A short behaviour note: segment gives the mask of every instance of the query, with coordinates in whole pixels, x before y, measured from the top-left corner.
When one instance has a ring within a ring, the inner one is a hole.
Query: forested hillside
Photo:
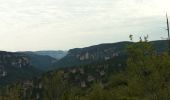
[[[25,56],[22,55],[18,53],[14,53],[2,51],[0,51],[0,88],[3,85],[10,84],[8,83],[13,83],[19,81],[27,79],[30,79],[34,77],[34,76],[38,76],[41,72],[41,71],[35,68],[30,64],[30,60]]]
[[[39,55],[33,52],[18,52],[18,53],[28,57],[29,61],[30,59],[30,64],[33,66],[38,69],[46,72],[47,71],[55,69],[55,67],[53,67],[53,64],[57,62],[58,60],[52,57],[45,55]]]
[[[58,67],[67,67],[83,65],[89,64],[95,62],[105,61],[119,56],[123,56],[125,55],[125,51],[124,51],[126,47],[128,44],[132,44],[132,42],[120,42],[116,43],[104,44],[96,45],[92,46],[83,48],[77,48],[69,50],[67,55],[62,59],[55,63],[53,66]]]
[[[152,45],[153,44],[146,41],[142,42],[135,43],[127,46],[126,50],[128,59],[118,59],[114,58],[103,62],[95,63],[87,65],[68,68],[59,69],[55,71],[49,72],[38,78],[24,82],[15,84],[13,86],[9,86],[1,90],[1,94],[0,98],[3,100],[13,100],[11,99],[20,100],[170,100],[170,74],[169,76],[170,69],[170,58],[169,54],[165,52],[161,53],[157,52]]]
[[[89,64],[95,62],[105,61],[111,59],[115,57],[124,56],[126,56],[125,50],[128,45],[133,44],[135,43],[133,42],[119,42],[117,43],[111,43],[96,45],[88,47],[82,48],[77,48],[69,50],[67,55],[63,58],[57,62],[56,61],[53,65],[53,67],[59,68],[64,67],[69,67],[83,65]],[[155,49],[155,51],[159,53],[166,52],[168,47],[168,41],[164,40],[159,40],[157,41],[152,41],[150,42],[151,44]]]

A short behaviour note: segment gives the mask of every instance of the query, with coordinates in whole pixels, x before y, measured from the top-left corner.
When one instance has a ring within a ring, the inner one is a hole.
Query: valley
[[[159,63],[159,55],[162,55],[162,57],[166,57],[162,54],[167,51],[168,46],[167,41],[161,40],[160,41],[142,42],[137,43],[131,42],[123,42],[104,44],[96,45],[88,47],[82,48],[77,48],[69,50],[67,54],[60,59],[57,59],[49,55],[39,54],[32,52],[10,52],[0,51],[0,87],[1,89],[0,94],[3,94],[2,92],[10,89],[12,94],[8,94],[8,92],[6,92],[2,95],[0,97],[9,98],[14,96],[13,92],[17,93],[25,100],[44,100],[44,98],[52,98],[51,100],[55,100],[54,98],[58,98],[61,100],[66,100],[63,97],[67,100],[73,100],[71,99],[67,99],[73,96],[74,100],[76,96],[80,96],[82,98],[90,98],[85,96],[90,93],[94,93],[96,89],[93,92],[93,87],[96,87],[102,91],[106,91],[110,93],[109,87],[110,88],[114,89],[113,85],[118,86],[128,86],[129,82],[124,74],[131,75],[125,71],[128,71],[129,65],[132,66],[131,63],[137,63],[141,61],[130,62],[133,57],[132,55],[137,56],[145,46],[147,47],[146,50],[147,50],[149,46],[152,46],[155,51],[154,52],[157,56],[155,64]],[[23,91],[21,93],[17,92],[18,89]],[[106,96],[108,98],[114,95],[109,95],[111,96]],[[133,54],[129,55],[130,51]],[[4,96],[6,95],[10,95],[9,97]],[[135,46],[132,49],[131,46]],[[111,83],[115,81],[117,83]],[[138,51],[139,53],[134,53]],[[134,60],[139,60],[135,58]],[[15,100],[20,100],[19,98]],[[110,98],[106,100],[111,100]],[[149,53],[149,55],[153,53]]]

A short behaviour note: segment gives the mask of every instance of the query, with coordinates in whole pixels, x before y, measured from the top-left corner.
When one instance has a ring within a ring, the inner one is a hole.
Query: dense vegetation
[[[62,69],[44,74],[41,78],[34,79],[32,85],[31,82],[23,83],[17,83],[12,86],[8,86],[2,89],[0,93],[0,100],[170,100],[170,57],[168,53],[160,53],[155,51],[151,44],[146,41],[141,41],[128,46],[127,50],[128,58],[125,64],[121,64],[125,67],[122,67],[116,71],[110,69],[114,68],[119,68],[118,65],[112,65],[112,60],[99,64],[93,64],[94,67],[87,67],[93,65],[82,66],[79,68],[86,68],[90,74],[97,74],[93,68],[99,69],[104,67],[101,66],[107,65],[109,69],[105,69],[104,72],[110,73],[95,79],[95,81],[89,81],[90,85],[87,86],[83,84],[79,86],[78,84],[73,84],[78,82],[73,78],[81,75],[72,69],[71,70],[72,73],[68,73],[68,69]],[[68,74],[69,77],[66,77],[65,74]],[[107,81],[99,81],[105,79]],[[85,72],[87,71],[82,71]],[[100,75],[95,75],[98,76]]]

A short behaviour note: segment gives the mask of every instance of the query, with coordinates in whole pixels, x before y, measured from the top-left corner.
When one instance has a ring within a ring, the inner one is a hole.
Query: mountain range
[[[88,47],[83,48],[79,48],[71,49],[69,50],[67,55],[60,60],[54,63],[53,66],[57,67],[67,67],[83,65],[89,64],[94,62],[98,62],[111,59],[116,57],[120,57],[124,56],[125,58],[126,54],[126,50],[127,46],[128,46],[134,43],[135,42],[131,42],[125,41],[124,42],[110,43],[96,45]],[[168,49],[168,41],[164,40],[160,40],[156,41],[152,41],[150,42],[151,44],[155,49],[158,53],[167,51]]]
[[[36,51],[33,53],[40,55],[49,56],[54,58],[58,60],[59,60],[66,56],[67,55],[67,51],[61,51],[63,50],[56,51],[52,50],[54,51],[50,50],[52,51],[48,50],[50,51]]]
[[[100,63],[100,62],[112,60],[116,66],[121,66],[121,63],[116,61],[116,59],[118,59],[124,61],[125,58],[126,60],[126,49],[128,45],[133,44],[133,42],[129,42],[125,41],[125,42],[112,43],[96,45],[88,47],[71,49],[68,52],[64,51],[47,51],[27,52],[9,52],[1,51],[0,54],[0,84],[7,84],[11,82],[29,79],[40,75],[41,73],[57,69],[64,68],[68,67],[67,68],[79,66],[82,66],[94,63]],[[158,53],[167,51],[168,46],[168,42],[165,40],[160,40],[158,41],[152,41],[150,42],[156,50]]]

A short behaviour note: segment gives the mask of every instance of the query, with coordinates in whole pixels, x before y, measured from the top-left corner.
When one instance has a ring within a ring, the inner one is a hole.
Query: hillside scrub
[[[42,85],[43,83],[42,89],[36,90],[35,88],[36,86],[30,90],[29,95],[24,97],[23,92],[18,90],[22,90],[21,86],[19,85],[14,86],[6,89],[5,92],[0,92],[1,93],[0,100],[11,100],[10,96],[11,97],[16,98],[12,100],[170,100],[170,57],[167,52],[161,54],[156,52],[149,42],[146,41],[142,42],[142,41],[128,46],[127,49],[128,56],[126,69],[118,72],[110,77],[109,76],[109,81],[104,85],[98,82],[94,83],[93,85],[88,88],[81,88],[77,86],[71,86],[71,82],[70,84],[67,80],[65,80],[61,77],[63,73],[59,71],[55,72],[47,73],[47,75],[44,75],[41,79]],[[39,93],[39,95],[35,97],[35,93]]]

